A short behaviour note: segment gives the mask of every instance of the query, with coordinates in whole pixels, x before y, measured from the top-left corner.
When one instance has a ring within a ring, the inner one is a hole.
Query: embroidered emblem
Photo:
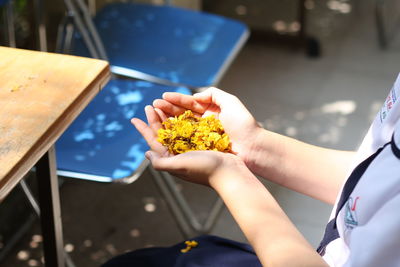
[[[346,226],[348,229],[352,229],[357,226],[358,226],[358,221],[356,212],[356,208],[357,202],[359,199],[359,197],[356,197],[353,203],[353,197],[349,197],[349,199],[346,204],[345,207],[345,211],[344,222]]]
[[[387,116],[387,115],[397,100],[396,92],[395,91],[394,87],[393,87],[390,92],[386,99],[380,112],[380,119],[382,123],[384,121]]]
[[[186,241],[185,240],[186,248],[182,249],[181,250],[182,253],[185,253],[189,251],[193,248],[197,247],[198,246],[198,242],[194,240],[188,241],[190,240]]]

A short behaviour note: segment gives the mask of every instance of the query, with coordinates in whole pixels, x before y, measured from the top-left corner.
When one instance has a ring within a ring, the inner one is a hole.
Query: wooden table
[[[60,205],[59,200],[58,183],[53,145],[62,133],[106,83],[110,76],[109,67],[107,62],[99,60],[11,48],[0,47],[0,203],[32,167],[36,166],[41,214],[42,231],[44,240],[44,250],[46,266],[64,266]]]

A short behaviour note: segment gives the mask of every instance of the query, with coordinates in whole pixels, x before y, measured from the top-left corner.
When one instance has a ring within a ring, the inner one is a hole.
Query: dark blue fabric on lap
[[[170,247],[161,247],[141,249],[118,256],[105,263],[102,267],[204,267],[260,267],[262,266],[256,255],[250,245],[210,235],[206,235],[191,239],[198,242],[198,246],[185,253],[181,253],[181,249],[186,248],[185,242],[182,242]]]

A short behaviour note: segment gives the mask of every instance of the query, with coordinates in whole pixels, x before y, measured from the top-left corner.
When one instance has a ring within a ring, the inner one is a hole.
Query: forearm
[[[354,152],[336,150],[323,148],[307,144],[303,142],[262,129],[251,150],[252,152],[246,163],[254,173],[271,181],[301,193],[326,202],[333,204],[342,184],[348,173],[355,154]]]
[[[326,266],[325,262],[315,251],[297,230],[268,191],[248,169],[241,171],[234,171],[230,170],[219,174],[223,178],[210,184],[222,198],[236,221],[255,250],[257,255],[264,266]]]

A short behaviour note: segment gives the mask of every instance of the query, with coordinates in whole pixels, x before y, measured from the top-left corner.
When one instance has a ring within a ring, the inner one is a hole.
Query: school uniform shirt
[[[319,247],[318,251],[330,266],[346,266],[367,267],[400,266],[400,99],[400,75],[399,75],[381,109],[374,120],[357,153],[357,160],[358,164],[354,169],[345,183],[333,209],[331,217],[326,229],[324,237]]]

